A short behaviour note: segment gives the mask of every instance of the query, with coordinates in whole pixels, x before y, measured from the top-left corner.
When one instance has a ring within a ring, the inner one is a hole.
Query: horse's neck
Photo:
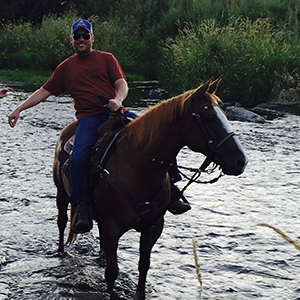
[[[145,144],[142,148],[147,155],[158,160],[169,162],[173,162],[181,148],[178,138],[178,133],[176,124],[170,124],[170,125],[162,129],[157,135],[155,139],[149,144]]]
[[[124,182],[126,184],[133,186],[135,190],[145,190],[149,189],[149,182],[152,182],[151,189],[155,190],[159,188],[166,176],[166,173],[169,167],[166,163],[170,164],[173,163],[180,149],[179,136],[181,126],[178,121],[176,124],[172,123],[165,124],[155,131],[154,138],[147,136],[147,134],[141,136],[140,143],[131,136],[132,132],[124,132],[124,134],[117,143],[116,151],[108,162],[107,167],[108,171]],[[135,126],[133,131],[140,135],[141,131],[137,130],[141,126]],[[157,161],[164,162],[163,164],[157,163]],[[135,125],[139,125],[137,122]]]
[[[141,181],[148,185],[152,181],[160,185],[165,176],[169,165],[157,163],[157,161],[162,161],[166,163],[173,163],[180,149],[177,134],[174,130],[175,128],[171,129],[172,133],[166,128],[158,133],[151,143],[145,143],[137,145],[129,139],[124,139],[118,142],[116,150],[113,156],[109,161],[108,166],[108,171],[112,171],[112,173],[123,173],[128,174],[121,179],[130,182],[133,178],[138,179],[139,185],[141,185]],[[141,178],[145,179],[140,181]]]

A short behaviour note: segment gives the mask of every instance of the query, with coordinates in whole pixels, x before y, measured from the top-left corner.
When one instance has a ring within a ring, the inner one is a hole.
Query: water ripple
[[[288,236],[299,241],[300,216],[300,186],[299,177],[300,158],[299,140],[300,116],[289,116],[262,124],[232,122],[232,126],[237,133],[248,155],[249,163],[243,175],[236,177],[225,176],[213,185],[191,185],[185,193],[192,206],[192,210],[178,217],[167,213],[164,231],[153,250],[147,285],[147,299],[189,299],[214,300],[231,299],[236,300],[263,299],[300,300],[299,278],[300,253],[295,248],[270,228],[260,227],[258,223],[266,223],[281,229]],[[58,235],[56,220],[55,188],[52,181],[52,162],[56,140],[62,128],[74,120],[72,102],[69,97],[52,98],[33,109],[24,112],[16,127],[12,130],[7,124],[7,115],[26,95],[22,93],[12,99],[8,97],[1,100],[0,211],[0,299],[29,300],[84,299],[108,299],[104,277],[105,262],[99,253],[99,240],[96,225],[90,234],[84,236],[68,247],[65,255],[56,254]],[[132,299],[137,282],[138,244],[139,234],[130,230],[121,238],[119,246],[119,266],[121,271],[116,287],[120,299]],[[198,166],[204,157],[185,148],[178,155],[178,163],[189,166]],[[199,285],[195,270],[192,240],[195,240],[203,286]],[[141,108],[137,106],[136,111],[140,113]],[[185,180],[178,185],[184,186]]]

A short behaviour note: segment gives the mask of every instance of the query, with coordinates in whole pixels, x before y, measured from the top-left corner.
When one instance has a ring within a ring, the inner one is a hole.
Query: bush
[[[40,27],[34,28],[31,23],[15,24],[9,23],[2,28],[1,33],[0,47],[2,50],[0,54],[0,68],[11,68],[43,70],[53,70],[60,62],[74,53],[69,37],[71,26],[74,22],[80,18],[74,12],[70,12],[62,17],[49,16],[44,19]],[[136,73],[141,73],[146,72],[141,62],[146,61],[146,57],[144,55],[146,47],[144,42],[140,40],[137,30],[138,26],[132,18],[125,18],[121,21],[114,17],[108,21],[100,21],[99,17],[93,16],[89,18],[93,26],[95,37],[94,49],[111,52],[117,57],[121,64],[127,72]]]
[[[240,18],[231,20],[227,26],[222,27],[218,26],[215,20],[208,20],[197,26],[187,27],[174,38],[169,38],[161,47],[161,65],[159,69],[159,80],[174,91],[181,92],[193,88],[210,78],[215,78],[223,75],[224,79],[219,91],[225,101],[237,101],[249,107],[270,99],[280,90],[280,76],[285,73],[290,72],[300,64],[299,55],[299,45],[292,46],[284,41],[284,32],[273,27],[269,19],[258,19],[253,22],[248,19]]]
[[[147,50],[144,40],[141,40],[139,36],[139,27],[133,17],[125,17],[121,20],[116,17],[111,18],[107,21],[101,21],[96,16],[90,19],[93,25],[94,30],[95,40],[93,47],[95,49],[110,52],[114,54],[126,72],[129,73],[141,74],[146,73],[143,62],[147,61],[144,54]]]
[[[57,18],[53,16],[46,17],[43,21],[42,26],[38,28],[34,28],[29,22],[21,24],[8,23],[2,28],[1,33],[0,47],[2,50],[0,56],[0,64],[1,68],[8,68],[12,69],[16,68],[25,69],[33,69],[37,70],[42,69],[48,70],[53,69],[64,59],[73,53],[69,38],[71,24],[77,19],[73,13],[69,13],[63,17]]]

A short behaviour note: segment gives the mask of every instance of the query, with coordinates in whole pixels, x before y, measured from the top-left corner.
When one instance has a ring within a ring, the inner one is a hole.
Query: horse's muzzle
[[[232,175],[236,176],[241,175],[244,171],[248,162],[248,160],[246,156],[242,154],[240,155],[242,156],[237,157],[235,161],[232,163],[221,162],[220,165],[224,174],[228,175]]]

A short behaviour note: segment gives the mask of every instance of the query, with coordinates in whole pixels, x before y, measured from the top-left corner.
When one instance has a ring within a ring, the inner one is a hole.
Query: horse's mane
[[[216,96],[215,92],[222,77],[220,77],[214,81],[210,80],[196,89],[188,91],[180,95],[167,100],[163,100],[156,105],[152,107],[143,115],[137,118],[127,125],[127,131],[120,137],[119,141],[130,139],[134,144],[140,145],[146,142],[151,144],[161,128],[163,128],[178,118],[186,114],[190,106],[191,98],[193,94],[205,95],[212,103],[221,102],[221,99]]]
[[[175,119],[179,116],[184,115],[187,111],[193,90],[192,91],[188,91],[178,96],[171,98],[167,100],[163,100],[154,106],[150,107],[148,111],[143,115],[134,120],[127,125],[128,130],[127,134],[123,135],[119,140],[130,138],[135,144],[141,144],[147,140],[147,143],[151,143],[159,130],[163,127],[171,123]]]

